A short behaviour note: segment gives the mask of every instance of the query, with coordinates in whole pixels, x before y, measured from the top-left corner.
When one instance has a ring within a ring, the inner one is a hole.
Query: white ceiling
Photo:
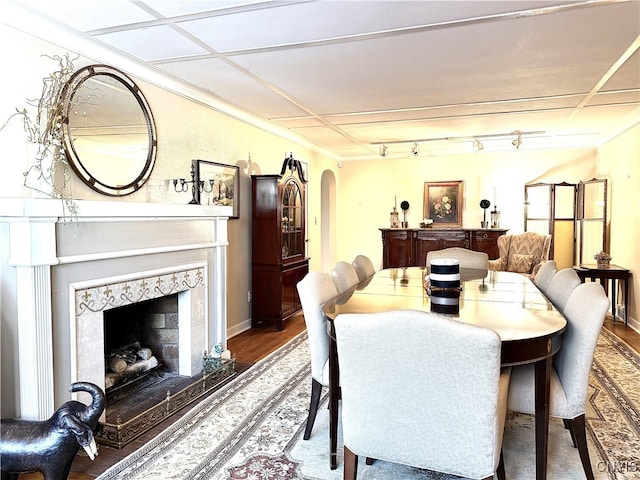
[[[595,147],[640,121],[640,1],[298,1],[286,2],[183,0],[16,0],[12,3],[49,17],[75,31],[148,64],[165,75],[175,76],[230,104],[293,133],[341,160],[378,157],[381,141],[387,144],[389,156],[408,156],[415,140],[421,155],[471,152],[473,136],[478,138],[486,151],[513,149],[517,131],[523,132],[521,149]]]

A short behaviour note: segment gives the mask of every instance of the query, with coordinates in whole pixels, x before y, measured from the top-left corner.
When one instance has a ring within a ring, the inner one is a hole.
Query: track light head
[[[514,149],[519,149],[522,143],[522,133],[518,131],[516,139],[512,142],[512,145],[516,148]]]
[[[388,148],[385,144],[383,144],[380,146],[379,153],[381,157],[385,157],[387,156],[387,152]]]
[[[415,141],[411,149],[411,151],[412,155],[417,156],[418,156],[420,152],[419,146]]]

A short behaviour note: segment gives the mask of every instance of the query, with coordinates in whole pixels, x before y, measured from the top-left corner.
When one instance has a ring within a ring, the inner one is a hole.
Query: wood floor
[[[228,343],[229,350],[236,355],[237,369],[241,371],[272,352],[305,329],[304,318],[300,315],[290,320],[283,331],[278,331],[273,328],[251,329],[230,339]],[[122,449],[117,449],[105,446],[99,446],[99,455],[93,462],[85,456],[78,455],[73,464],[68,480],[92,480],[112,465],[136,450],[173,423],[195,405],[191,405],[178,412],[138,439]],[[610,316],[605,321],[605,327],[624,340],[637,351],[640,352],[640,335],[620,322],[613,323]],[[20,480],[39,480],[44,477],[38,473],[20,475]]]

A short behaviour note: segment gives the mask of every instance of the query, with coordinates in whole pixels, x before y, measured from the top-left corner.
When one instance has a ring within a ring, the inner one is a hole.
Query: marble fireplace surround
[[[201,366],[203,351],[216,343],[226,344],[226,251],[228,244],[227,226],[228,212],[218,207],[194,205],[175,205],[106,201],[78,201],[79,217],[72,222],[65,218],[59,201],[51,199],[21,199],[4,212],[9,212],[10,264],[16,271],[16,296],[19,354],[19,397],[20,417],[27,419],[46,419],[61,404],[73,397],[67,390],[73,381],[90,381],[104,387],[103,310],[143,297],[153,298],[171,290],[179,296],[180,374],[190,375]],[[90,398],[81,393],[78,399],[87,403]]]
[[[70,350],[72,357],[72,381],[89,381],[105,389],[105,375],[104,329],[109,327],[105,323],[104,312],[111,309],[159,298],[173,294],[178,294],[179,367],[178,374],[184,376],[192,376],[201,371],[203,364],[203,352],[211,349],[206,342],[208,335],[208,327],[206,311],[206,293],[208,286],[205,264],[201,264],[180,266],[174,269],[145,272],[138,272],[131,276],[101,279],[88,283],[75,284],[69,285],[75,300],[74,310],[75,325],[72,324]]]

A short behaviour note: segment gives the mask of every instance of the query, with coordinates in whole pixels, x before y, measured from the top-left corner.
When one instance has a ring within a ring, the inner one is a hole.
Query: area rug
[[[225,480],[335,480],[342,478],[342,443],[338,443],[338,470],[329,470],[328,414],[326,394],[323,399],[310,441],[301,440],[307,414],[311,382],[308,346],[305,331],[283,347],[258,363],[224,387],[201,402],[172,426],[141,448],[99,476],[97,480],[185,480],[190,479]],[[598,343],[590,384],[588,412],[588,431],[594,473],[599,480],[640,479],[640,400],[640,357],[623,342],[604,330]],[[511,480],[529,480],[534,477],[534,448],[533,417],[510,414],[507,421],[504,444],[506,475]],[[555,480],[575,480],[584,478],[577,450],[572,447],[570,436],[559,420],[551,419],[548,478]],[[359,479],[374,480],[406,479],[451,480],[458,478],[380,461],[359,467]]]

